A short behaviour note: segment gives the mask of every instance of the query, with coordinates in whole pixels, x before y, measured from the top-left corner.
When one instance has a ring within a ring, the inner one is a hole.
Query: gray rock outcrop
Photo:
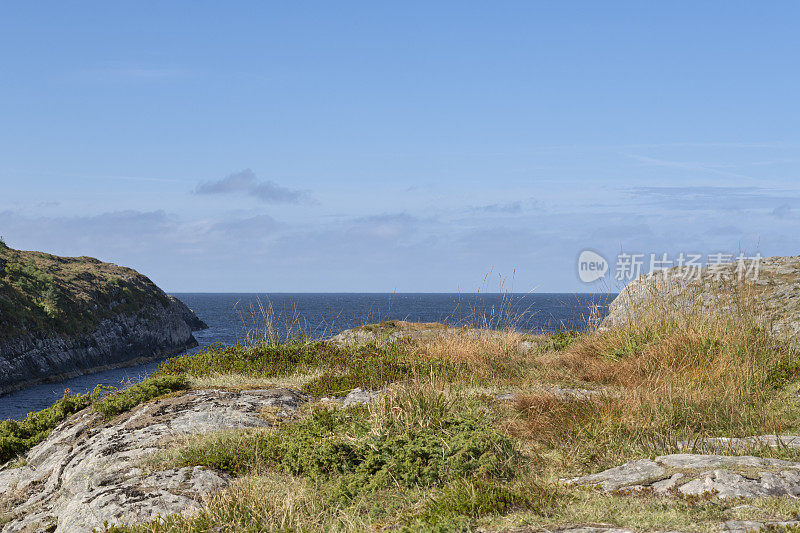
[[[56,428],[47,439],[25,454],[24,466],[0,468],[0,530],[4,533],[27,531],[84,532],[103,527],[104,521],[117,525],[138,523],[166,515],[194,513],[202,506],[203,499],[229,484],[228,475],[199,467],[148,471],[143,461],[176,438],[227,429],[267,427],[268,423],[259,413],[266,407],[274,407],[278,416],[290,416],[306,398],[300,393],[287,389],[230,392],[218,390],[199,390],[145,404],[110,421],[103,421],[90,410],[82,411]]]
[[[657,494],[665,495],[673,491],[677,494],[688,495],[703,495],[708,494],[721,498],[756,498],[774,496],[800,496],[800,463],[776,459],[750,456],[735,456],[684,454],[672,454],[649,459],[631,461],[620,466],[580,478],[572,481],[585,485],[595,485],[606,491],[643,491],[650,490]]]

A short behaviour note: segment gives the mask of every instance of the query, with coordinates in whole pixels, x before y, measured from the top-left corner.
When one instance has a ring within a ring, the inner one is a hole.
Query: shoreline
[[[110,364],[93,366],[84,370],[75,370],[41,378],[26,381],[22,383],[7,387],[0,388],[0,400],[6,395],[39,385],[48,383],[52,383],[77,377],[94,374],[108,370],[130,367],[135,365],[148,363],[158,359],[174,356],[199,345],[196,339],[192,336],[192,341],[181,347],[165,350],[151,356],[142,356],[124,361]]]

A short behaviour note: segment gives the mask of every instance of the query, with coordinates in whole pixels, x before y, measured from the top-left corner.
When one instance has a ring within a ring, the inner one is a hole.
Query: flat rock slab
[[[653,460],[643,459],[629,462],[620,466],[574,480],[578,484],[599,486],[603,491],[634,491],[651,490],[658,494],[667,494],[674,491],[678,494],[689,495],[712,494],[720,498],[753,498],[773,496],[800,496],[800,464],[783,460],[750,456],[732,456],[685,454],[673,454],[657,457]]]
[[[570,526],[552,530],[539,528],[521,528],[508,530],[508,533],[636,533],[636,530],[621,527],[607,526],[591,525],[589,526]],[[682,533],[679,531],[668,531],[664,530],[652,532],[655,533]]]
[[[508,530],[508,533],[636,533],[636,530],[632,529],[617,527],[610,525],[575,525],[551,530],[539,528],[520,528]],[[719,524],[719,530],[724,533],[753,533],[757,531],[783,526],[793,526],[800,525],[800,521],[728,521]],[[665,530],[656,530],[652,533],[682,533],[681,531],[671,530],[663,529]],[[478,530],[483,533],[487,530]]]
[[[270,407],[287,416],[294,412],[307,397],[289,388],[235,392],[216,390],[193,391],[146,404],[105,422],[90,410],[84,410],[56,428],[47,439],[29,451],[24,458],[27,462],[23,467],[0,469],[0,510],[9,521],[0,529],[3,533],[27,531],[84,532],[103,527],[104,521],[118,525],[144,522],[162,516],[197,512],[206,496],[228,485],[229,479],[225,474],[198,467],[146,472],[141,469],[141,461],[176,437],[228,429],[264,427],[269,423],[259,415],[264,408]]]
[[[586,400],[611,394],[605,390],[599,390],[576,388],[548,387],[544,390],[550,393],[561,399],[568,400]]]
[[[592,400],[615,395],[616,391],[605,389],[597,389],[567,388],[555,386],[542,386],[542,388],[525,391],[507,392],[493,394],[495,398],[502,401],[514,401],[526,394],[534,394],[539,393],[550,394],[561,400]]]
[[[557,529],[555,533],[636,533],[631,529],[627,529],[615,527],[597,526],[579,526],[575,527],[571,527],[564,529]]]

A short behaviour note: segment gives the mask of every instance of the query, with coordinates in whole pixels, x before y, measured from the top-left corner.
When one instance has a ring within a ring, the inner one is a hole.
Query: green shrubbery
[[[557,351],[565,349],[581,338],[583,334],[572,330],[561,331],[549,336],[544,344],[545,350]]]
[[[477,517],[489,514],[503,514],[517,507],[543,513],[553,510],[559,497],[549,489],[521,484],[516,479],[526,460],[519,454],[515,441],[498,430],[486,418],[487,412],[474,409],[463,400],[450,403],[449,411],[433,418],[416,410],[411,421],[403,416],[387,418],[381,406],[334,409],[321,408],[295,423],[274,430],[236,431],[203,437],[173,452],[161,466],[205,466],[225,471],[238,476],[258,475],[270,472],[309,480],[329,507],[342,509],[387,497],[387,491],[417,492],[427,503],[421,508],[405,510],[408,525],[416,529],[453,529],[454,524],[467,524]],[[400,409],[397,397],[385,399],[392,411]],[[379,509],[370,509],[369,513],[382,514]]]
[[[56,426],[71,415],[90,406],[97,412],[107,417],[121,413],[151,399],[176,390],[185,389],[187,385],[185,378],[178,376],[157,376],[118,392],[111,392],[113,388],[99,385],[90,393],[73,395],[66,391],[64,397],[57,401],[51,406],[42,410],[28,413],[27,417],[21,421],[9,419],[0,422],[0,465],[25,452],[45,439]]]
[[[387,426],[376,432],[372,431],[364,409],[336,410],[320,409],[306,419],[273,432],[249,432],[236,435],[222,434],[215,439],[188,446],[180,451],[176,462],[182,466],[208,466],[239,475],[267,468],[330,482],[337,499],[349,500],[360,494],[399,484],[407,488],[439,486],[454,479],[509,478],[518,459],[513,442],[488,424],[464,415],[452,415],[440,421],[437,427],[415,428]]]
[[[488,515],[504,515],[516,509],[526,509],[545,516],[553,512],[557,505],[561,495],[550,487],[527,483],[513,485],[495,480],[477,479],[460,479],[447,485],[435,496],[427,500],[422,514],[415,522],[415,529],[434,530],[432,529],[449,530],[468,529],[469,522],[466,518],[476,518]]]
[[[93,409],[104,416],[109,417],[129,410],[136,406],[149,400],[178,390],[186,389],[188,385],[186,379],[181,376],[156,376],[125,389],[106,396],[93,404]]]
[[[197,353],[174,357],[162,363],[159,369],[160,374],[178,375],[182,374],[197,377],[219,374],[239,374],[254,377],[271,377],[305,371],[318,366],[327,366],[335,368],[344,368],[349,358],[357,356],[368,357],[373,353],[366,348],[358,354],[354,354],[339,346],[324,342],[294,342],[285,344],[268,344],[246,345],[241,343],[223,348],[219,345],[214,345]]]

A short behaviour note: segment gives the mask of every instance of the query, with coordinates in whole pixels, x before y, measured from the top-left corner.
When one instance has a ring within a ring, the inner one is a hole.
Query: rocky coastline
[[[768,258],[753,282],[737,283],[733,265],[718,278],[705,270],[696,283],[676,283],[667,275],[640,278],[617,298],[602,328],[584,333],[564,332],[548,336],[398,321],[362,325],[325,340],[217,347],[168,360],[155,375],[129,389],[70,399],[26,423],[6,421],[6,463],[0,466],[0,531],[95,531],[122,532],[280,530],[330,531],[347,522],[351,531],[395,530],[517,532],[556,531],[561,533],[659,531],[796,531],[800,524],[795,505],[800,493],[799,353],[786,341],[797,329],[795,297],[800,268],[799,258]],[[143,347],[165,346],[191,335],[191,312],[172,300],[137,316]]]
[[[169,297],[168,305],[164,306],[159,301],[140,309],[138,313],[121,315],[104,319],[90,332],[76,336],[49,335],[33,334],[0,341],[0,395],[41,383],[61,380],[114,368],[129,366],[176,354],[198,344],[192,332],[207,327],[186,305],[173,297]]]

